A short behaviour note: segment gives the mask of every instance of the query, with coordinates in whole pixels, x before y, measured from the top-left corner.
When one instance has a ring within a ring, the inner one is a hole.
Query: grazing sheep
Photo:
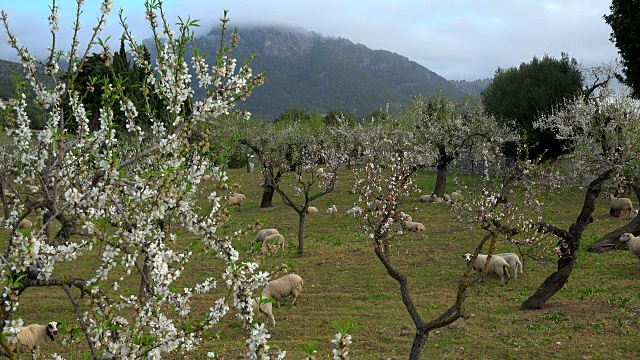
[[[610,201],[610,205],[613,210],[616,217],[620,217],[623,211],[627,211],[627,219],[631,219],[631,213],[633,210],[633,206],[631,201],[629,198],[615,197],[610,193],[607,197]]]
[[[336,205],[332,205],[332,206],[328,208],[325,212],[325,214],[333,214],[337,213],[338,210],[337,209]]]
[[[263,244],[266,237],[267,237],[274,234],[278,234],[280,232],[276,229],[274,228],[271,228],[267,229],[263,229],[258,232],[254,241],[254,246],[257,244]]]
[[[18,227],[20,229],[27,229],[32,227],[33,225],[31,221],[27,219],[22,219],[19,224]]]
[[[638,261],[638,269],[640,269],[640,236],[635,236],[631,233],[625,233],[618,239],[622,242],[627,242],[627,245],[630,252],[637,257]]]
[[[274,298],[276,301],[276,307],[280,307],[279,300],[292,294],[293,300],[292,305],[295,305],[298,297],[302,290],[303,284],[302,278],[296,274],[288,274],[278,279],[270,281],[263,290],[262,293],[263,298],[268,297]]]
[[[243,201],[244,203],[245,197],[245,196],[241,194],[234,194],[227,200],[226,205],[230,207],[233,206],[238,205],[240,211],[242,211]]]
[[[306,213],[308,214],[317,213],[318,213],[318,209],[317,208],[313,206],[309,206],[307,209]]]
[[[426,230],[425,226],[421,223],[419,222],[407,221],[403,221],[403,228],[408,231],[424,231]]]
[[[275,318],[274,317],[272,311],[272,303],[270,302],[262,302],[259,310],[258,308],[258,304],[256,300],[255,299],[251,299],[251,304],[253,311],[254,315],[262,314],[263,318],[263,322],[267,323],[266,322],[270,319],[271,320],[274,327],[276,326]]]
[[[358,215],[362,214],[363,209],[358,206],[356,206],[346,211],[347,216],[348,215],[353,215],[351,216],[355,217]]]
[[[47,340],[54,341],[58,333],[58,327],[62,323],[53,321],[48,323],[47,325],[33,324],[21,327],[15,327],[16,332],[15,332],[18,345],[22,345],[27,347],[31,350],[32,358],[37,359],[40,347],[45,344]],[[6,328],[3,332],[5,334],[9,333]],[[13,349],[15,351],[17,347]]]
[[[491,258],[488,271],[488,274],[495,274],[501,278],[501,286],[505,284],[510,276],[509,271],[510,267],[506,260],[499,256],[493,255]],[[473,262],[472,267],[480,274],[478,279],[480,282],[484,282],[484,276],[483,272],[487,261],[488,255],[478,254],[477,258]],[[473,259],[472,254],[466,252],[463,256],[467,262],[467,266],[469,266]]]
[[[523,265],[518,255],[514,253],[500,253],[502,254],[496,254],[506,260],[509,265],[512,270],[513,268],[513,279],[517,278],[518,268],[521,275],[523,272]]]
[[[262,251],[264,252],[268,251],[270,246],[272,246],[274,241],[272,240],[276,240],[275,243],[275,251],[273,252],[277,252],[280,247],[284,253],[285,247],[285,241],[284,236],[278,233],[275,234],[269,235],[264,238],[262,246]]]
[[[462,194],[461,190],[457,189],[459,190],[454,191],[450,196],[452,201],[462,201],[464,200],[464,196]]]

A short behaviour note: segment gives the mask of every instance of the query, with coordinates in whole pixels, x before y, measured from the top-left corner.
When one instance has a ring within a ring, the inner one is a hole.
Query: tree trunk
[[[640,215],[633,218],[631,222],[624,226],[607,234],[592,244],[588,246],[587,250],[590,252],[602,252],[617,249],[620,244],[619,238],[622,234],[627,233],[632,233],[636,236],[640,231]],[[631,185],[637,197],[640,201],[640,187],[635,185]]]
[[[443,198],[445,193],[446,187],[447,168],[447,164],[445,163],[440,163],[437,167],[437,175],[435,187],[434,192],[438,197]]]
[[[263,185],[263,194],[261,202],[261,208],[268,208],[272,207],[272,201],[274,193],[274,188],[271,186],[267,185]]]
[[[610,178],[613,173],[613,170],[607,170],[589,184],[586,194],[582,210],[577,219],[570,227],[568,231],[552,227],[544,232],[551,232],[562,239],[557,243],[562,255],[558,260],[558,269],[547,278],[534,294],[522,303],[521,309],[541,309],[546,302],[550,298],[565,285],[570,275],[577,260],[577,254],[582,236],[584,231],[593,220],[592,214],[595,208],[595,202],[602,188],[602,183]]]
[[[303,256],[304,246],[304,226],[306,215],[306,207],[303,207],[303,211],[299,213],[299,219],[298,240],[298,253]]]

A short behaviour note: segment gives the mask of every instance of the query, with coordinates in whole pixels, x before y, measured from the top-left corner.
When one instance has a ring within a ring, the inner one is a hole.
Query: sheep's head
[[[630,240],[634,237],[633,234],[629,233],[625,233],[618,239],[622,242],[626,242]]]
[[[61,322],[57,322],[53,321],[48,323],[46,328],[46,332],[50,339],[53,341],[55,340],[55,336],[57,336],[58,332],[58,326],[61,325]]]
[[[468,267],[471,262],[473,258],[473,255],[469,253],[465,253],[463,256],[463,257],[466,261]]]

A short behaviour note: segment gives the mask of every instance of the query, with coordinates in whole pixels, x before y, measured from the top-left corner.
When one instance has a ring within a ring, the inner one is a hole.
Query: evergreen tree
[[[611,14],[604,16],[606,23],[610,25],[612,29],[610,40],[615,44],[621,57],[624,76],[618,75],[618,80],[630,87],[632,91],[632,96],[636,98],[640,97],[640,1],[617,0],[613,0],[610,6]]]
[[[518,68],[514,67],[506,69],[498,68],[490,86],[481,93],[486,110],[504,125],[512,126],[514,130],[526,136],[529,147],[529,156],[534,157],[544,154],[545,158],[552,158],[562,154],[562,142],[556,139],[553,133],[547,130],[534,129],[533,124],[539,116],[549,113],[556,106],[568,98],[572,98],[581,92],[584,80],[579,65],[576,60],[563,53],[560,60],[546,55],[541,59],[534,57],[531,62],[521,64]],[[507,147],[506,151],[511,155],[515,155],[515,150]]]

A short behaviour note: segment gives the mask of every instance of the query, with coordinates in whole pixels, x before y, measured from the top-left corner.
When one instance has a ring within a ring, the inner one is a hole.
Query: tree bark
[[[586,193],[582,210],[577,219],[570,227],[568,231],[551,226],[543,225],[540,231],[547,232],[551,232],[561,239],[558,243],[558,247],[561,253],[558,263],[558,269],[547,278],[534,294],[522,303],[520,309],[541,309],[547,301],[565,285],[572,271],[577,260],[577,254],[583,233],[586,228],[593,220],[592,214],[595,208],[595,202],[599,195],[602,189],[602,184],[612,176],[613,170],[607,170],[590,183]]]
[[[304,246],[304,227],[306,216],[306,210],[307,206],[304,206],[302,212],[299,212],[299,218],[298,239],[298,253],[303,256]]]
[[[274,193],[274,188],[271,186],[267,185],[263,185],[263,194],[260,207],[264,209],[264,208],[268,208],[272,207],[272,201]]]
[[[619,237],[625,233],[632,233],[637,236],[640,232],[640,216],[636,216],[631,222],[624,226],[607,234],[592,244],[588,246],[587,250],[590,252],[602,252],[617,249],[620,244]],[[638,199],[640,200],[640,186],[631,185]]]
[[[447,164],[444,164],[440,163],[437,167],[437,174],[435,187],[434,192],[438,197],[443,198],[445,193],[446,188],[447,168]]]

